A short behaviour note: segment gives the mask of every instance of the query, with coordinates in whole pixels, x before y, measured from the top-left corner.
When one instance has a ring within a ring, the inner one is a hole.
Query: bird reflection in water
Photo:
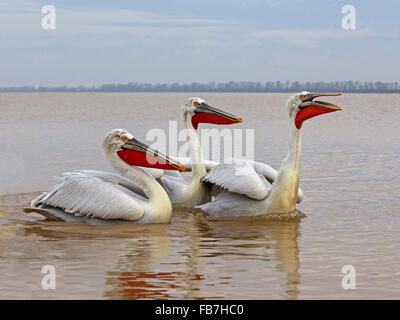
[[[305,216],[298,211],[294,214],[283,216],[262,216],[256,217],[213,220],[198,212],[190,215],[178,211],[174,216],[172,223],[165,229],[162,237],[155,233],[151,236],[147,235],[141,246],[134,244],[129,245],[116,264],[116,269],[107,273],[107,289],[103,296],[114,299],[191,299],[230,298],[247,298],[252,289],[261,299],[264,285],[255,283],[252,288],[245,284],[242,292],[236,288],[241,286],[238,276],[247,284],[247,279],[242,279],[241,275],[247,266],[249,278],[254,277],[254,265],[261,266],[260,275],[264,276],[271,267],[287,278],[283,280],[279,277],[271,277],[271,283],[280,288],[279,298],[296,299],[299,293],[300,275],[300,266],[298,241],[300,220]]]
[[[24,243],[24,249],[16,256],[10,268],[2,271],[9,272],[17,266],[25,271],[17,274],[9,280],[25,283],[36,281],[43,263],[55,265],[57,272],[57,290],[51,293],[53,298],[96,298],[103,297],[109,299],[249,299],[281,298],[296,299],[299,294],[300,276],[299,239],[300,235],[301,214],[285,217],[264,216],[222,219],[212,219],[195,209],[183,208],[176,208],[170,224],[154,225],[127,224],[104,226],[93,226],[83,223],[75,223],[40,221],[29,221],[19,223],[18,233],[12,233],[15,241]],[[31,298],[48,298],[48,291],[35,290]],[[12,245],[5,253],[15,249]]]

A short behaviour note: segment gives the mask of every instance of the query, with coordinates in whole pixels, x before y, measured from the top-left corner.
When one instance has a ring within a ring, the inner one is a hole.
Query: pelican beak
[[[240,123],[244,120],[241,118],[214,107],[204,102],[203,102],[197,106],[195,110],[195,114],[192,118],[193,127],[197,130],[199,123],[207,123],[221,125],[226,125]]]
[[[130,165],[162,169],[167,170],[177,170],[183,172],[186,170],[185,166],[172,159],[165,155],[151,148],[137,139],[134,138],[126,140],[123,146],[122,144],[121,150],[117,152],[118,156],[124,161]]]
[[[327,113],[343,110],[340,106],[329,102],[318,100],[313,99],[323,96],[342,96],[342,93],[323,93],[321,94],[309,94],[305,95],[299,107],[299,110],[296,116],[295,123],[297,128],[300,129],[304,121],[316,116],[321,115]]]

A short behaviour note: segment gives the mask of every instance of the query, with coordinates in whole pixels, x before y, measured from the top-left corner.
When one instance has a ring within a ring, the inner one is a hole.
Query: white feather
[[[243,161],[242,163],[224,164],[220,164],[208,172],[201,180],[203,182],[214,184],[231,192],[245,195],[252,199],[261,200],[267,197],[269,190],[264,182],[254,169],[254,168],[248,161]]]
[[[228,158],[230,159],[225,159],[223,163],[228,164],[242,164],[245,162],[247,162],[253,166],[255,171],[260,175],[264,177],[272,184],[273,184],[279,172],[267,164],[257,161],[250,160],[246,159],[236,158]],[[203,160],[203,162],[207,171],[208,172],[217,166],[221,164],[221,163],[215,161],[207,160]],[[191,159],[187,157],[183,157],[178,159],[179,162],[185,165],[187,171],[192,171],[192,166]],[[303,199],[304,195],[302,190],[299,186],[297,201],[297,203],[301,203]],[[176,172],[175,174],[180,177],[182,177],[180,173]],[[152,175],[157,179],[155,175]],[[167,174],[167,171],[164,172]]]
[[[193,167],[191,158],[187,157],[179,157],[181,158],[177,158],[177,161],[182,164],[186,167],[186,171],[192,171],[192,169]],[[210,170],[219,164],[219,162],[203,159],[203,161],[202,162],[208,172]]]
[[[77,171],[79,172],[64,173],[62,177],[53,188],[45,195],[32,201],[32,206],[50,206],[63,209],[66,212],[73,214],[81,214],[87,217],[95,217],[105,219],[113,219],[136,220],[140,219],[144,213],[144,204],[146,199],[136,194],[129,189],[123,186],[123,184],[134,187],[136,187],[126,179],[117,175],[98,172],[91,174],[86,171]]]

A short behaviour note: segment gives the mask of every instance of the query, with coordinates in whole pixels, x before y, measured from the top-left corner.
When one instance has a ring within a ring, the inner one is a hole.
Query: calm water
[[[399,126],[400,120],[400,95],[362,95],[350,94],[329,100],[342,104],[344,111],[310,120],[303,127],[303,152],[301,182],[305,195],[303,203],[297,208],[307,216],[300,221],[272,221],[264,217],[248,219],[212,220],[194,209],[178,208],[170,224],[162,225],[94,227],[81,223],[49,222],[21,211],[38,192],[48,189],[62,172],[77,169],[112,170],[103,157],[100,143],[105,133],[114,128],[125,127],[144,141],[148,128],[168,129],[168,121],[180,118],[181,104],[192,94],[170,93],[77,93],[1,94],[0,100],[0,299],[63,298],[126,299],[149,298],[201,298],[303,299],[307,298],[346,299],[400,298],[400,170],[399,166],[400,144]],[[256,158],[278,168],[286,154],[288,133],[286,103],[287,94],[205,94],[199,94],[211,104],[244,117],[243,128],[255,128]],[[57,273],[56,290],[42,290],[41,285],[43,265],[54,265]],[[355,290],[342,290],[342,267],[346,265],[354,265],[357,273]]]

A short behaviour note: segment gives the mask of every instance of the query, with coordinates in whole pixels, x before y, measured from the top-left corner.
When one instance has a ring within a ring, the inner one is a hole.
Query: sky
[[[399,0],[324,0],[242,0],[168,0],[117,0],[113,1],[97,0],[48,0],[44,1],[28,0],[0,0],[0,86],[15,86],[32,85],[59,86],[98,85],[106,83],[146,82],[150,83],[250,81],[330,81],[349,80],[372,81],[400,81],[400,21],[398,17],[400,6]],[[46,5],[53,5],[56,10],[56,30],[46,30],[42,28],[42,8]],[[355,9],[355,30],[342,29],[343,5],[352,5]]]

